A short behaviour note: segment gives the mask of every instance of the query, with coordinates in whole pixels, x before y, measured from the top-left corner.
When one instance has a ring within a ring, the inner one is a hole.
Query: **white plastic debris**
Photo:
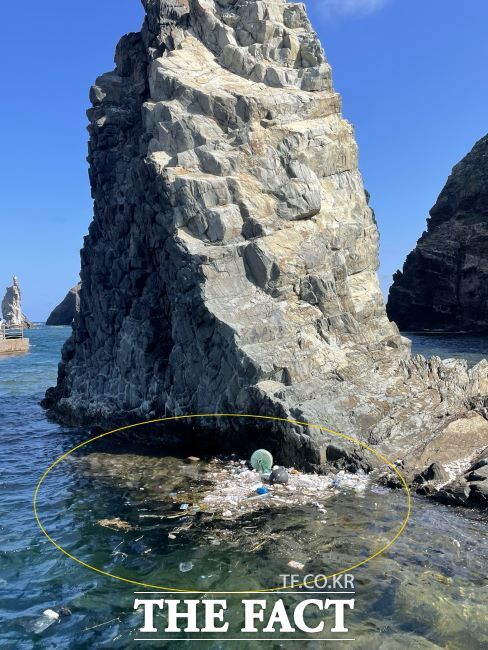
[[[183,562],[179,564],[179,571],[185,573],[191,571],[194,567],[193,563],[191,562]]]
[[[36,634],[40,634],[54,623],[59,620],[60,617],[58,613],[50,609],[46,609],[40,617],[35,621],[33,628],[33,632]]]
[[[296,561],[292,560],[288,562],[288,566],[293,569],[301,571],[302,570],[303,570],[305,565],[303,563]]]
[[[327,513],[326,504],[330,498],[344,489],[353,489],[360,493],[366,488],[370,479],[364,474],[350,474],[343,471],[335,475],[307,474],[289,470],[289,482],[285,485],[264,485],[269,492],[263,497],[257,494],[256,490],[263,487],[263,476],[258,471],[248,469],[238,462],[230,462],[214,459],[210,464],[206,477],[211,487],[198,497],[198,506],[201,511],[226,518],[241,517],[248,512],[253,512],[260,508],[272,509],[301,508],[315,505],[322,517]]]

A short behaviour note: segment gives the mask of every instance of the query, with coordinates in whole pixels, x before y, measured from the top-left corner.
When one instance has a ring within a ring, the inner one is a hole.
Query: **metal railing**
[[[24,339],[24,325],[14,326],[9,326],[5,324],[0,324],[0,340],[20,339]]]

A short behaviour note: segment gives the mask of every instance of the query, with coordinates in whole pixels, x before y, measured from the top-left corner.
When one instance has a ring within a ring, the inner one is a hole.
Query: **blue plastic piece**
[[[259,495],[264,495],[269,493],[269,491],[267,488],[263,487],[260,487],[256,489],[256,493]]]

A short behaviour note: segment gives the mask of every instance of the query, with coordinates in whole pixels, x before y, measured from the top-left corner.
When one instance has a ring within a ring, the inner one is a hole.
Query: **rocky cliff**
[[[387,307],[388,315],[403,330],[427,330],[488,332],[488,135],[475,144],[472,150],[454,169],[431,212],[427,230],[419,240],[416,247],[407,257],[403,270],[396,273],[389,295]]]
[[[12,286],[6,288],[6,292],[2,301],[2,316],[6,325],[15,327],[17,326],[32,327],[32,323],[25,315],[22,310],[21,291],[17,277],[13,276]]]
[[[367,440],[392,454],[417,453],[452,422],[460,441],[457,453],[466,455],[484,444],[461,437],[454,423],[475,420],[480,431],[488,432],[486,420],[471,409],[482,410],[488,389],[488,363],[468,371],[466,363],[410,358],[409,345],[387,317],[377,278],[378,229],[358,169],[358,154],[352,126],[341,116],[341,99],[332,87],[330,66],[301,4],[277,0],[145,0],[146,17],[141,33],[126,35],[117,46],[115,70],[98,78],[91,91],[89,163],[95,213],[82,253],[80,312],[71,338],[64,347],[57,386],[48,392],[45,403],[57,417],[69,422],[112,424],[172,414],[229,412],[263,414],[316,422]],[[249,427],[233,430],[231,421],[211,421],[203,435],[215,448],[242,451],[257,443],[266,444],[282,462],[316,466],[336,457],[359,458],[357,450],[338,450],[339,442],[307,427],[279,426],[265,432]]]
[[[72,324],[79,310],[81,283],[79,283],[71,289],[59,305],[56,306],[49,316],[46,322],[46,325],[51,326],[67,326]]]

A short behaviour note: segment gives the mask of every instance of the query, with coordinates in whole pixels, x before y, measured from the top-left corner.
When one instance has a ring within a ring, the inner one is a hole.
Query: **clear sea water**
[[[412,354],[420,354],[429,357],[434,355],[444,358],[450,358],[467,359],[469,366],[473,366],[483,358],[488,358],[488,337],[484,336],[461,334],[421,334],[405,333],[403,334],[412,340]]]
[[[130,579],[151,584],[205,592],[261,589],[279,585],[279,574],[297,573],[286,565],[291,560],[303,562],[307,573],[322,574],[356,563],[381,546],[398,527],[405,512],[405,494],[370,488],[360,494],[345,490],[331,499],[325,520],[313,506],[271,513],[259,507],[242,522],[206,523],[185,530],[185,517],[177,519],[182,530],[173,540],[168,537],[176,522],[165,518],[172,507],[168,495],[179,490],[189,490],[206,479],[207,463],[185,464],[182,459],[158,459],[127,454],[104,456],[111,471],[87,464],[102,450],[95,448],[58,465],[42,487],[38,509],[46,529],[62,546],[89,564]],[[0,649],[71,649],[152,647],[179,648],[193,644],[199,648],[286,648],[294,645],[276,634],[265,641],[184,641],[193,635],[180,634],[175,641],[138,642],[142,616],[133,610],[134,592],[145,590],[87,570],[59,552],[41,533],[34,518],[32,503],[36,483],[52,461],[89,435],[87,431],[68,429],[48,420],[38,403],[47,387],[54,383],[61,346],[70,329],[40,327],[30,333],[31,351],[26,355],[0,358]],[[445,507],[415,497],[410,524],[391,550],[353,572],[355,579],[355,610],[347,616],[350,641],[333,642],[332,647],[378,649],[428,648],[469,649],[488,648],[488,521],[486,513]],[[488,352],[484,338],[414,336],[414,352],[444,356],[468,356],[472,364]],[[44,610],[67,607],[73,613],[41,631],[39,625]],[[235,629],[239,629],[241,596],[228,596],[229,618]],[[126,531],[100,526],[99,520],[119,517],[132,527]],[[294,643],[301,648],[328,648],[330,643],[302,634],[307,640]],[[290,594],[282,598],[289,604],[303,600],[303,596]],[[270,593],[264,597],[271,606],[278,598]]]

